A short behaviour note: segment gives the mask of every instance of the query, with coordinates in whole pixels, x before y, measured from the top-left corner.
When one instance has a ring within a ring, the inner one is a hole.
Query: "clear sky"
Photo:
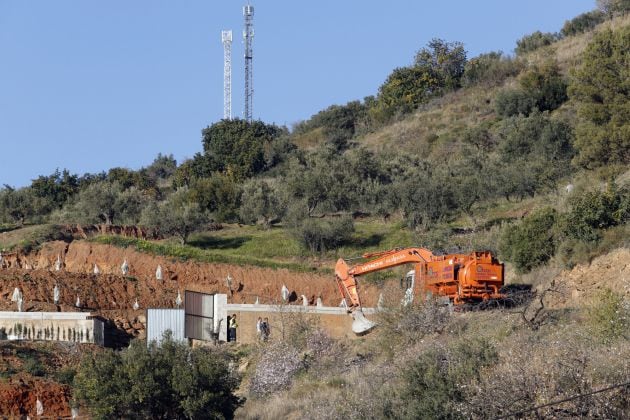
[[[138,0],[80,1],[76,0],[0,0],[0,183],[23,187],[38,175],[67,167],[72,173],[99,172],[119,165],[133,169],[148,165],[158,153],[172,153],[179,162],[201,150],[200,130],[223,117],[223,50],[220,33],[222,29],[233,29],[233,115],[242,116],[243,80],[242,7],[246,0],[188,0],[184,1]],[[290,126],[332,104],[340,104],[374,94],[393,68],[410,64],[415,53],[433,37],[464,42],[469,58],[492,49],[512,53],[517,39],[536,30],[557,32],[566,20],[595,7],[595,0],[487,0],[431,1],[409,0],[370,1],[316,0],[309,2],[280,0],[251,2],[255,9],[253,118]]]

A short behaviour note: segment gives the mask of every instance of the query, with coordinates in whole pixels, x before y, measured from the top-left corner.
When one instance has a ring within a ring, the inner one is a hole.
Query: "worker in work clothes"
[[[236,333],[238,326],[236,318],[236,314],[233,314],[229,322],[229,334],[228,341],[236,341]]]
[[[266,318],[262,321],[261,326],[261,336],[263,341],[267,341],[269,337],[270,333],[270,327],[268,318]]]
[[[257,337],[259,341],[262,340],[262,318],[260,317],[258,317],[256,325],[256,329]]]

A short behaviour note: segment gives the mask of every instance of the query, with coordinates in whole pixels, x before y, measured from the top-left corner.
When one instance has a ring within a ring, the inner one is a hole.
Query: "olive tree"
[[[199,204],[190,200],[190,191],[183,186],[170,196],[168,200],[160,203],[152,203],[146,207],[142,214],[141,220],[144,225],[155,227],[162,233],[172,235],[178,238],[181,244],[185,245],[191,233],[201,230],[210,220],[209,214],[200,208]]]
[[[253,180],[244,185],[241,199],[240,216],[243,221],[249,223],[255,223],[260,221],[266,229],[271,228],[273,221],[281,217],[286,212],[286,204],[282,197],[281,192],[272,184],[264,180]]]

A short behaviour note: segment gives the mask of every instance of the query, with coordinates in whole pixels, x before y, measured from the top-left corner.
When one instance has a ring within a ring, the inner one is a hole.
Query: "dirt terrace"
[[[296,273],[288,270],[224,264],[212,264],[178,260],[173,258],[150,255],[133,250],[79,240],[68,244],[61,241],[45,243],[39,251],[26,255],[16,254],[5,256],[5,264],[21,274],[32,273],[40,278],[39,290],[43,288],[51,296],[54,283],[74,274],[85,280],[85,285],[93,292],[86,294],[87,304],[99,309],[130,308],[136,296],[143,307],[157,305],[168,307],[175,299],[178,288],[214,293],[227,293],[229,303],[252,303],[258,298],[260,303],[274,303],[280,300],[280,291],[283,284],[298,297],[304,294],[313,305],[320,296],[325,305],[335,306],[339,304],[340,296],[332,277],[315,273]],[[379,290],[366,284],[361,290],[364,303],[368,306],[376,304]],[[123,278],[120,267],[125,259],[129,265],[129,274]],[[162,267],[164,281],[159,281],[154,277],[158,265]],[[62,271],[53,271],[58,255],[63,263]],[[47,301],[45,293],[39,292],[31,299]],[[231,294],[226,281],[228,274],[233,278]],[[92,275],[95,263],[101,272],[99,276]],[[78,281],[75,287],[82,288]],[[34,273],[49,272],[48,275]],[[120,300],[125,295],[128,300]]]

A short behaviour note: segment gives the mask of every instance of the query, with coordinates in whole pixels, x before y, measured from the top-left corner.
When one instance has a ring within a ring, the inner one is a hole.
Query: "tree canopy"
[[[168,333],[158,346],[155,342],[148,347],[142,340],[134,340],[128,349],[119,352],[108,350],[96,355],[88,352],[81,362],[74,380],[74,397],[82,406],[87,407],[94,419],[124,418],[205,419],[230,419],[242,401],[234,395],[239,380],[229,370],[229,357],[224,352],[202,348],[191,349],[186,344],[175,342]]]
[[[273,124],[266,124],[260,121],[249,122],[235,118],[234,120],[223,120],[208,127],[202,131],[203,137],[202,142],[205,154],[208,158],[207,163],[211,172],[232,172],[241,178],[251,176],[264,170],[266,165],[265,158],[265,149],[275,139],[287,131]]]
[[[581,66],[573,72],[569,92],[572,99],[577,102],[580,121],[577,126],[575,145],[578,151],[575,163],[588,168],[592,168],[608,164],[625,164],[630,163],[630,26],[615,31],[605,30],[597,34],[584,53]]]

